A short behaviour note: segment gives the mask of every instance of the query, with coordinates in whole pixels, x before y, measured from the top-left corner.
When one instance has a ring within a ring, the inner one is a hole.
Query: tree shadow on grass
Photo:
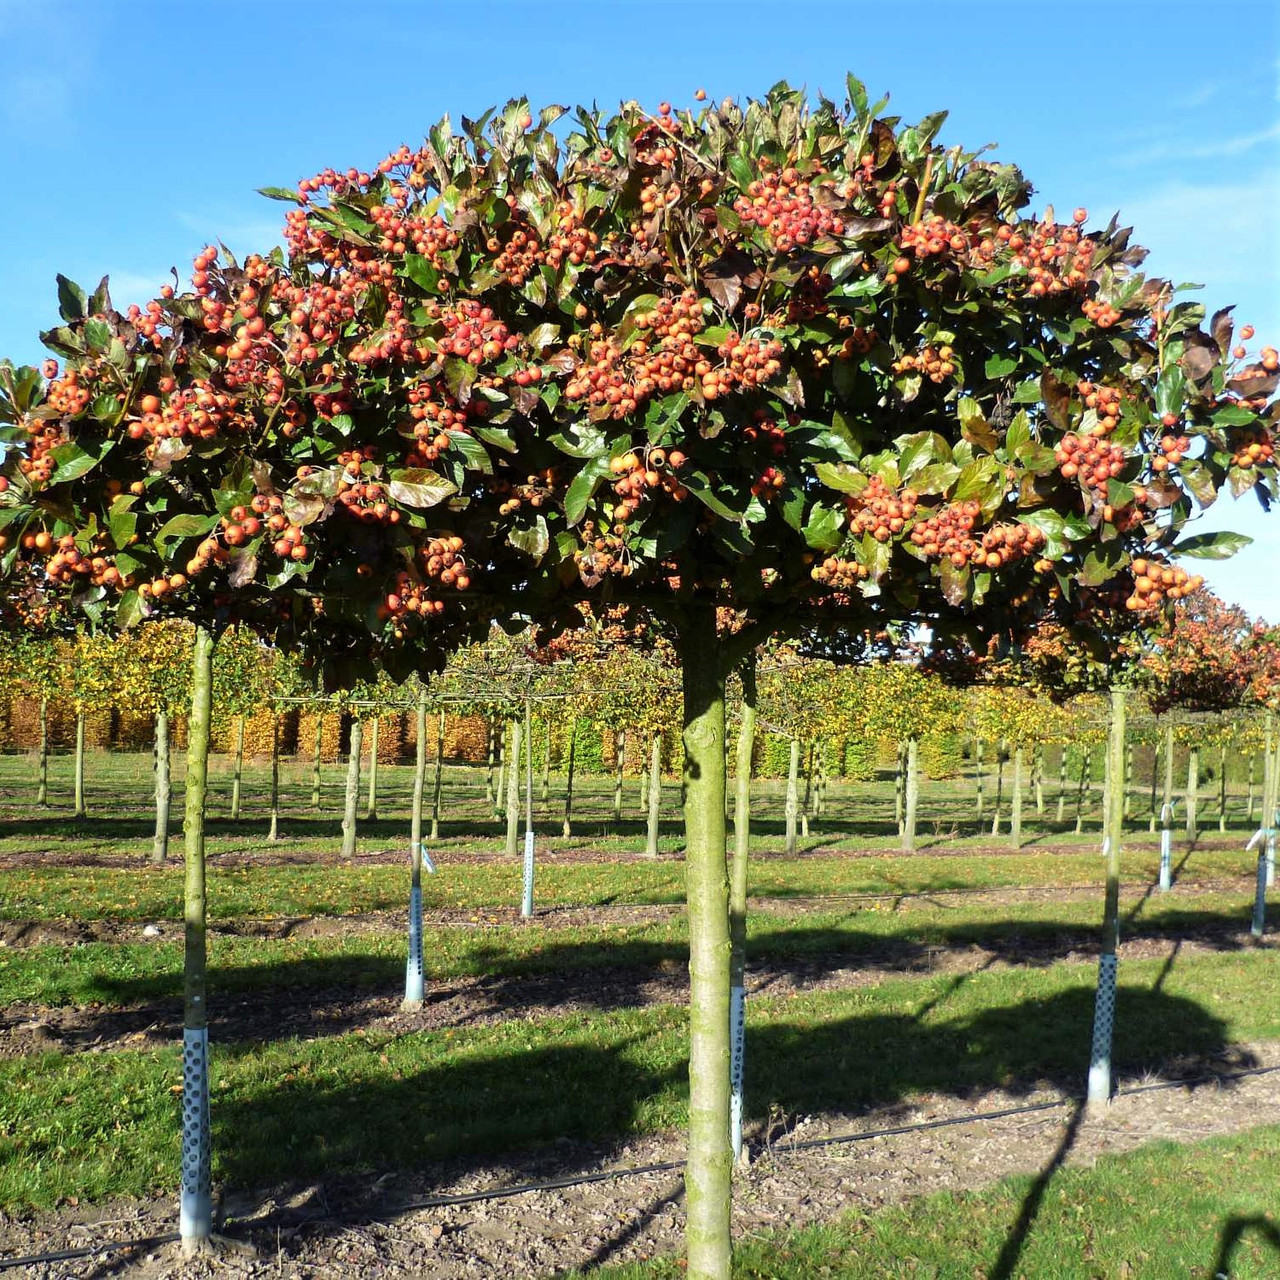
[[[1280,1230],[1270,1217],[1261,1215],[1245,1216],[1234,1215],[1226,1220],[1221,1229],[1218,1253],[1211,1269],[1211,1275],[1227,1280],[1232,1274],[1232,1263],[1237,1251],[1249,1235],[1256,1235],[1259,1239],[1259,1249],[1254,1250],[1256,1261],[1273,1274],[1280,1274]],[[1269,1265],[1263,1254],[1272,1255]]]

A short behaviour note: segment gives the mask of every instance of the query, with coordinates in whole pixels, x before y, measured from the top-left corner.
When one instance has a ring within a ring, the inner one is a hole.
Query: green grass
[[[1124,1155],[1102,1157],[1093,1168],[1060,1169],[1038,1193],[1036,1178],[1015,1176],[976,1192],[940,1194],[874,1211],[853,1211],[834,1223],[743,1240],[735,1251],[733,1274],[743,1280],[807,1280],[817,1277],[971,1280],[975,1277],[1075,1280],[1125,1276],[1129,1280],[1211,1280],[1217,1274],[1237,1280],[1260,1280],[1280,1274],[1280,1128],[1270,1127],[1184,1146],[1161,1142]],[[673,1258],[657,1262],[592,1271],[599,1280],[674,1280],[685,1273]]]
[[[849,894],[931,893],[955,889],[1100,885],[1103,865],[1095,849],[1076,853],[901,857],[885,853],[860,857],[824,856],[758,861],[751,868],[750,891],[755,896],[781,898]],[[328,915],[402,909],[407,897],[407,866],[320,862],[272,866],[219,864],[215,857],[209,864],[208,910],[212,919]],[[0,870],[0,919],[177,920],[182,912],[182,870],[175,863],[157,868],[143,863],[128,867],[26,865]],[[678,862],[558,862],[552,854],[539,860],[536,883],[537,905],[674,904],[684,901],[684,866]],[[423,901],[426,908],[472,909],[518,905],[521,891],[520,866],[506,861],[451,863],[441,854],[438,875],[424,878]],[[1252,854],[1204,850],[1190,855],[1183,873],[1189,879],[1247,874],[1256,865]],[[1158,871],[1158,853],[1139,847],[1122,855],[1122,875],[1127,881],[1150,882]]]
[[[1026,960],[1025,945],[1057,943],[1064,931],[1094,930],[1100,915],[1100,896],[1060,902],[1024,902],[1001,905],[961,899],[946,907],[916,899],[907,911],[870,907],[849,911],[820,911],[800,915],[754,912],[748,926],[750,960],[758,965],[802,960],[829,968],[865,965],[871,959],[894,965],[926,960],[930,948],[980,945],[1011,961]],[[500,978],[634,966],[683,965],[687,957],[687,927],[683,914],[653,923],[555,927],[428,928],[424,957],[429,980],[479,975]],[[210,941],[211,1003],[285,986],[291,990],[395,992],[402,977],[406,942],[398,932],[330,938],[267,939],[216,935]],[[109,1006],[177,999],[181,992],[182,948],[177,935],[166,941],[25,947],[0,951],[0,1005],[20,1001],[53,1005],[98,1003]],[[1245,924],[1251,914],[1251,896],[1203,893],[1192,899],[1148,898],[1124,934],[1177,939],[1196,929]]]
[[[418,1165],[429,1159],[531,1148],[563,1136],[611,1145],[631,1135],[682,1126],[686,1118],[686,1016],[681,1008],[654,1006],[400,1036],[372,1034],[225,1046],[218,1043],[214,1009],[213,1107],[217,1176],[232,1186],[261,1186],[341,1168],[347,1173]],[[1092,964],[884,982],[876,987],[750,1002],[747,1104],[752,1115],[858,1109],[938,1090],[964,1096],[994,1086],[1016,1088],[1039,1081],[1077,1089],[1083,1077],[1092,1012]],[[0,1061],[0,1206],[49,1205],[72,1194],[91,1199],[172,1189],[177,1169],[179,1053],[169,1050],[42,1056]],[[1214,1054],[1233,1042],[1280,1037],[1280,1010],[1272,999],[1279,963],[1273,954],[1257,952],[1198,958],[1173,965],[1138,961],[1124,965],[1114,1061],[1122,1074],[1151,1070],[1174,1055]]]

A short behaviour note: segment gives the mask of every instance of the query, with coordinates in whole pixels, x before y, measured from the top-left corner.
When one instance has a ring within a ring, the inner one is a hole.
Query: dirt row
[[[682,1250],[683,1186],[678,1168],[447,1206],[421,1207],[417,1201],[682,1160],[683,1136],[670,1132],[615,1147],[563,1141],[535,1154],[481,1162],[454,1161],[376,1178],[339,1179],[230,1196],[221,1204],[226,1243],[217,1258],[184,1262],[172,1243],[19,1268],[6,1273],[24,1280],[102,1280],[107,1277],[255,1280],[265,1276],[317,1280],[354,1276],[464,1280],[496,1276],[550,1276],[570,1267],[634,1261]],[[1198,1081],[1152,1090],[1152,1080],[1121,1082],[1121,1094],[1107,1106],[1082,1109],[1055,1090],[926,1096],[868,1113],[778,1117],[748,1134],[754,1160],[735,1177],[734,1228],[738,1237],[830,1220],[852,1208],[875,1209],[936,1192],[980,1188],[1008,1175],[1043,1173],[1059,1164],[1088,1167],[1104,1154],[1124,1152],[1155,1140],[1187,1141],[1280,1122],[1280,1085],[1276,1074],[1253,1074],[1204,1082],[1205,1073],[1280,1070],[1280,1044],[1238,1046],[1216,1060],[1171,1063],[1164,1079]],[[11,1257],[173,1233],[177,1209],[169,1196],[147,1201],[116,1201],[0,1221],[3,1256]],[[808,1149],[797,1144],[854,1134],[862,1139]],[[967,1118],[1008,1108],[1018,1113],[997,1118]],[[921,1125],[903,1132],[876,1135],[879,1130]]]
[[[223,1043],[296,1038],[315,1039],[361,1031],[389,1036],[590,1012],[688,1003],[688,974],[683,960],[672,956],[651,965],[571,967],[555,971],[451,978],[431,983],[421,1008],[402,1010],[399,994],[344,989],[339,985],[287,987],[236,998],[218,997],[215,973],[210,1034]],[[756,961],[749,966],[747,985],[750,994],[776,997],[868,987],[896,977],[960,974],[1091,961],[1098,951],[1097,932],[1065,928],[1046,937],[1001,939],[997,945],[923,946],[904,939],[821,957]],[[176,998],[165,1002],[111,1008],[14,1003],[0,1008],[0,1058],[48,1052],[107,1052],[173,1045],[182,1035],[181,1002]],[[1280,943],[1253,941],[1247,930],[1233,926],[1203,926],[1174,938],[1162,934],[1130,936],[1120,947],[1121,960],[1160,959],[1168,963],[1246,949],[1280,950]]]

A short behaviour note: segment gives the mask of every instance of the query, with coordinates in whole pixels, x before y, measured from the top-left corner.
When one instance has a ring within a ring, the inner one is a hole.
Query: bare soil
[[[683,1184],[678,1167],[452,1205],[423,1206],[420,1201],[682,1160],[683,1138],[674,1132],[611,1148],[562,1141],[534,1154],[481,1164],[457,1161],[370,1180],[339,1179],[234,1196],[222,1203],[226,1248],[217,1258],[183,1261],[175,1244],[155,1243],[123,1252],[19,1267],[7,1273],[27,1280],[178,1277],[182,1280],[430,1276],[442,1280],[550,1276],[566,1269],[681,1252]],[[1280,1075],[1255,1074],[1203,1082],[1209,1071],[1280,1070],[1280,1043],[1237,1046],[1219,1059],[1171,1064],[1164,1079],[1189,1081],[1167,1089],[1122,1093],[1108,1106],[1085,1109],[1048,1087],[965,1096],[932,1095],[868,1113],[778,1117],[749,1136],[754,1159],[736,1178],[734,1226],[738,1236],[830,1220],[854,1206],[873,1209],[939,1191],[978,1188],[1008,1175],[1038,1173],[1056,1162],[1088,1166],[1104,1153],[1125,1152],[1150,1141],[1198,1139],[1280,1122]],[[5,1258],[173,1233],[177,1210],[169,1197],[76,1207],[0,1222]],[[805,1149],[801,1144],[854,1133],[862,1139]],[[1009,1107],[1017,1114],[981,1118]],[[1122,1082],[1122,1089],[1156,1081]]]

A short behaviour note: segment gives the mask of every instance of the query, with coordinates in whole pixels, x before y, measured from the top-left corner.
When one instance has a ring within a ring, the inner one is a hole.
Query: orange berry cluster
[[[57,549],[46,562],[45,571],[51,580],[63,585],[70,585],[79,577],[88,578],[92,584],[119,587],[123,581],[121,575],[111,562],[100,554],[86,555],[77,548],[74,535],[64,535],[56,541]],[[22,544],[25,548],[40,551],[51,550],[53,543],[49,533],[25,534]]]
[[[415,217],[406,213],[401,200],[394,203],[375,206],[368,214],[380,233],[379,247],[383,252],[401,254],[412,252],[427,258],[434,264],[438,265],[441,255],[457,246],[459,237],[438,214],[428,218]]]
[[[1084,487],[1093,489],[1099,496],[1105,496],[1109,480],[1120,476],[1126,466],[1127,458],[1123,447],[1104,443],[1096,437],[1083,438],[1075,433],[1067,433],[1055,448],[1055,457],[1059,464],[1060,474],[1068,480],[1077,478]]]
[[[971,535],[981,513],[981,505],[975,501],[946,504],[927,518],[916,523],[910,534],[911,541],[928,557],[947,556],[956,568],[964,567],[979,550],[979,544]]]
[[[829,309],[828,294],[834,283],[831,276],[816,266],[810,266],[793,288],[788,299],[786,315],[789,322],[803,322],[825,314]]]
[[[894,373],[907,374],[919,372],[937,385],[955,373],[955,367],[953,356],[953,350],[948,344],[935,348],[927,345],[917,354],[906,354],[892,364]]]
[[[464,544],[462,538],[456,535],[430,539],[419,552],[423,568],[428,577],[437,581],[444,587],[451,587],[459,591],[465,591],[470,585],[470,579],[462,552]]]
[[[1273,372],[1280,368],[1280,354],[1275,347],[1266,346],[1262,348],[1260,355],[1260,361],[1263,369],[1268,372]]]
[[[32,484],[41,484],[50,480],[57,468],[51,451],[66,441],[62,424],[53,421],[23,418],[21,424],[28,434],[30,443],[24,455],[19,459],[19,468]]]
[[[524,485],[504,486],[510,495],[499,507],[499,514],[506,515],[519,510],[525,502],[534,509],[538,509],[549,503],[558,477],[555,468],[546,468],[540,472],[529,474]]]
[[[230,554],[228,548],[219,543],[215,537],[209,537],[202,540],[193,556],[186,564],[186,572],[189,577],[193,578],[204,572],[213,564],[225,564],[230,560]]]
[[[844,338],[840,347],[835,353],[838,359],[848,360],[857,355],[863,355],[870,351],[876,340],[877,336],[876,331],[862,326],[854,326],[848,336]]]
[[[1100,300],[1086,299],[1082,304],[1082,312],[1100,328],[1108,328],[1114,325],[1121,317],[1121,312],[1112,306]]]
[[[87,387],[80,385],[80,373],[75,370],[69,370],[60,378],[55,378],[49,385],[47,392],[47,404],[56,412],[65,416],[76,416],[87,408],[93,395],[92,391]]]
[[[588,583],[610,574],[626,577],[632,574],[632,567],[623,540],[618,533],[602,529],[598,530],[593,522],[588,520],[582,524],[583,547],[573,553],[581,579]]]
[[[679,129],[678,122],[671,117],[669,111],[661,113],[658,119],[640,128],[634,137],[634,152],[638,162],[645,165],[667,168],[674,164],[677,153],[676,147],[669,137]],[[601,160],[612,159],[611,153],[607,156],[602,154]]]
[[[899,239],[899,245],[903,253],[912,252],[919,258],[953,253],[962,254],[969,248],[969,240],[963,229],[942,216],[934,214],[917,223],[903,227]]]
[[[400,619],[409,614],[427,617],[443,613],[446,606],[444,600],[427,596],[427,586],[414,580],[408,572],[402,570],[396,574],[393,589],[387,594],[379,611],[380,617]],[[403,631],[397,628],[396,633],[398,638],[403,636]]]
[[[162,302],[153,299],[146,304],[145,310],[136,304],[129,304],[125,314],[127,318],[142,339],[158,345],[160,341],[159,330],[166,324]]]
[[[701,389],[704,398],[710,400],[723,396],[737,386],[748,387],[758,386],[776,376],[781,370],[780,357],[783,351],[782,343],[774,339],[745,338],[735,332],[716,348],[717,354],[728,362],[727,366],[703,373]]]
[[[1203,586],[1203,578],[1199,575],[1189,575],[1184,569],[1167,565],[1154,560],[1140,558],[1134,560],[1131,567],[1134,581],[1133,593],[1125,600],[1125,607],[1131,611],[1145,611],[1157,608],[1163,600],[1175,601],[1193,593]]]
[[[239,410],[237,398],[217,389],[207,380],[198,380],[184,390],[174,390],[171,379],[165,378],[161,389],[170,397],[163,403],[156,394],[143,395],[138,402],[140,416],[127,424],[126,433],[131,440],[150,440],[147,456],[153,457],[156,443],[167,438],[192,438],[210,440],[224,432],[241,432],[249,429],[253,420]]]
[[[513,351],[519,346],[520,338],[511,334],[506,325],[496,317],[492,309],[484,306],[474,299],[466,299],[447,309],[435,303],[427,304],[427,313],[431,318],[441,320],[446,336],[440,342],[441,353],[466,359],[473,365],[497,362],[505,352]]]
[[[811,579],[819,583],[843,591],[851,590],[858,582],[868,578],[868,569],[856,561],[837,557],[828,557],[820,564],[813,567],[810,572]]]
[[[1152,471],[1161,472],[1183,461],[1191,447],[1191,438],[1185,435],[1174,436],[1170,431],[1161,436],[1158,444],[1160,453],[1151,458]]]
[[[851,532],[855,535],[871,534],[878,542],[886,542],[903,530],[907,522],[914,518],[917,506],[917,493],[910,488],[897,492],[889,488],[880,476],[873,476],[860,495],[850,495],[847,501]]]
[[[614,520],[624,523],[639,507],[641,501],[648,491],[659,488],[670,494],[673,500],[682,501],[687,495],[687,489],[680,483],[675,474],[685,463],[685,455],[679,450],[667,451],[661,448],[650,448],[643,458],[634,451],[610,459],[610,472],[617,477],[613,486],[615,495],[621,500],[614,507]]]
[[[1233,433],[1232,441],[1233,457],[1233,465],[1240,468],[1262,467],[1272,463],[1274,456],[1274,443],[1269,431],[1265,429],[1259,431],[1249,430]]]
[[[1068,290],[1083,288],[1087,284],[1097,242],[1080,234],[1080,225],[1087,217],[1087,210],[1078,209],[1073,216],[1073,223],[1062,228],[1048,215],[1030,228],[1026,235],[1017,227],[1002,226],[997,232],[997,239],[1003,241],[1013,253],[1013,264],[1024,269],[1029,283],[1026,291],[1033,297],[1056,295]]]
[[[389,504],[385,487],[378,482],[366,482],[348,483],[340,482],[337,495],[338,509],[366,524],[396,525],[401,521],[401,512]]]
[[[814,198],[815,184],[793,167],[786,167],[775,175],[767,175],[750,183],[745,194],[734,200],[733,209],[744,221],[755,224],[768,232],[776,250],[786,252],[798,245],[806,245],[823,236],[844,234],[844,222],[834,211],[817,203]]]
[[[287,335],[286,360],[295,365],[314,362],[319,358],[320,348],[334,344],[345,325],[355,317],[358,298],[357,282],[347,277],[339,277],[337,284],[313,282],[304,286],[286,286],[281,292],[281,300],[290,308],[289,317],[292,328]]]
[[[750,442],[762,441],[768,445],[770,453],[777,458],[786,453],[786,430],[770,417],[762,410],[756,410],[754,422],[743,428],[743,437]]]
[[[773,499],[786,484],[786,476],[780,469],[768,465],[756,479],[751,486],[751,492],[754,496],[759,497],[766,501]]]
[[[972,553],[970,559],[975,566],[990,569],[997,569],[1004,565],[1036,554],[1045,546],[1046,540],[1044,533],[1036,527],[1019,522],[992,526],[983,533],[980,546]]]
[[[1090,429],[1089,434],[1096,437],[1103,437],[1112,433],[1118,425],[1121,412],[1122,393],[1119,389],[1098,385],[1082,379],[1077,384],[1077,391],[1083,398],[1086,409],[1094,409],[1097,419],[1095,425]]]

